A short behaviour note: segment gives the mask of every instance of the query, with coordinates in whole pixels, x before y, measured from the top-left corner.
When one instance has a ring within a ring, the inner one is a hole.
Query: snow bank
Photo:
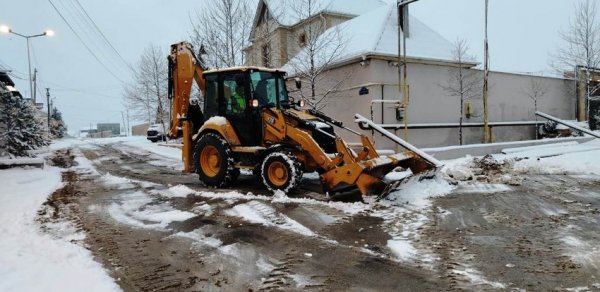
[[[38,169],[20,169],[0,170],[0,235],[0,274],[3,278],[0,282],[0,291],[119,291],[120,289],[100,264],[94,261],[91,253],[81,246],[68,242],[64,239],[57,239],[40,232],[39,227],[34,220],[38,210],[42,204],[53,191],[61,187],[61,180],[60,169],[49,167],[44,170]]]
[[[515,163],[514,167],[517,172],[537,174],[587,174],[600,175],[600,149],[582,152],[566,153],[561,155],[539,159],[526,159],[518,161]],[[589,149],[600,148],[600,140],[594,140],[587,143],[582,143],[578,149]],[[527,151],[526,155],[533,156],[548,151],[547,147],[539,150],[540,153],[536,153],[535,150],[531,150]]]

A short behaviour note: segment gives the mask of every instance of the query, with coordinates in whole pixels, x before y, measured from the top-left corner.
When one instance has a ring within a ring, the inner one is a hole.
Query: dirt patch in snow
[[[71,149],[65,149],[61,150],[55,151],[51,157],[49,157],[48,161],[50,165],[55,166],[62,168],[68,168],[78,165],[75,161],[75,156],[72,152]]]

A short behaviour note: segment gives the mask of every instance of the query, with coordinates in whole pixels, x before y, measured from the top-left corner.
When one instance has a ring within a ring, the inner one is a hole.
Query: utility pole
[[[129,138],[130,134],[130,129],[131,131],[130,125],[129,112],[128,108],[126,111],[127,119],[127,135]]]
[[[32,94],[33,98],[33,104],[35,108],[36,95],[37,91],[37,89],[36,91],[37,85],[37,68],[34,68],[33,81],[33,89],[34,89]]]
[[[484,79],[483,90],[484,126],[484,143],[492,143],[491,134],[489,124],[489,108],[488,93],[489,63],[489,57],[488,34],[488,14],[489,0],[485,0],[485,27],[484,50]]]
[[[51,115],[50,108],[50,88],[46,88],[47,106],[48,111],[47,115],[47,119],[48,131],[50,134],[50,120],[51,118],[50,113]]]
[[[123,126],[123,127],[127,134],[127,126],[125,122],[125,116],[123,111],[121,111]]]
[[[404,122],[404,140],[408,141],[408,108],[410,100],[409,95],[409,87],[407,77],[407,44],[406,40],[409,33],[409,15],[408,4],[418,1],[419,0],[397,0],[398,22],[398,56],[399,60],[398,64],[399,84],[399,91],[403,98],[402,104],[404,112],[403,120]]]

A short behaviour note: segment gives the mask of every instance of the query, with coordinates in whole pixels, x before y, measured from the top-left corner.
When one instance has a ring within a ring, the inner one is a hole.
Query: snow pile
[[[38,226],[34,221],[37,211],[50,194],[61,186],[61,180],[60,169],[50,167],[43,170],[37,169],[13,169],[0,171],[0,234],[0,274],[3,278],[0,282],[0,291],[120,291],[118,287],[99,263],[95,262],[91,253],[82,247],[67,241],[70,237],[58,239],[46,234],[41,233]]]
[[[170,198],[184,198],[191,194],[196,194],[197,192],[184,185],[178,185],[168,189],[165,191],[155,191],[154,193],[160,194],[162,196]]]
[[[261,202],[252,201],[247,203],[234,206],[232,209],[224,211],[226,215],[243,218],[246,221],[257,224],[261,224],[267,226],[271,226],[291,231],[306,236],[316,236],[312,231],[291,218],[279,213],[271,207]]]
[[[187,220],[196,216],[194,213],[177,210],[167,205],[161,204],[153,204],[154,201],[145,192],[134,192],[130,193],[121,194],[121,198],[120,202],[112,203],[108,208],[108,212],[113,219],[121,223],[140,228],[155,229],[166,229],[169,224],[173,222],[179,222]]]
[[[413,259],[419,253],[413,246],[409,241],[400,239],[395,239],[393,240],[388,240],[387,246],[394,254],[398,259],[405,261]]]
[[[464,181],[473,180],[475,175],[473,171],[473,158],[470,156],[466,156],[468,157],[452,160],[444,161],[445,164],[440,173],[442,176],[456,181]]]
[[[412,208],[417,208],[421,209],[430,206],[430,202],[429,198],[443,196],[452,192],[455,187],[439,176],[435,176],[434,178],[421,180],[415,177],[410,179],[405,183],[401,185],[400,189],[389,194],[381,203],[385,205],[396,206],[402,206]]]

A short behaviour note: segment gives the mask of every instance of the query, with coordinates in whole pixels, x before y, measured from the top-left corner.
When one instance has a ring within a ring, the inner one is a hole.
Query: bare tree
[[[469,69],[469,66],[467,62],[474,60],[474,57],[469,54],[469,48],[465,40],[457,39],[454,44],[452,51],[452,55],[456,65],[450,68],[448,73],[449,77],[446,85],[441,86],[450,96],[459,97],[459,142],[461,146],[463,143],[463,122],[465,115],[464,111],[466,101],[480,97],[482,90],[481,78],[480,77],[477,70]]]
[[[534,105],[534,114],[536,123],[538,120],[535,114],[538,110],[538,104],[539,100],[547,94],[549,90],[548,85],[543,79],[532,76],[530,78],[529,85],[523,89],[523,93],[527,96],[533,101]],[[538,139],[537,122],[536,124],[536,139]]]
[[[591,94],[594,90],[591,85],[592,81],[592,71],[600,66],[600,24],[597,19],[597,13],[598,11],[596,2],[592,0],[587,0],[581,3],[575,5],[576,13],[570,22],[570,24],[566,31],[561,31],[560,35],[566,44],[565,47],[559,49],[553,57],[554,61],[554,67],[564,72],[565,69],[575,69],[577,76],[582,70],[586,73],[579,77],[578,82],[585,81],[586,89],[586,100],[587,116],[590,117],[590,98]]]
[[[249,35],[251,30],[252,16],[251,9],[247,0],[208,0],[203,2],[203,8],[200,12],[196,11],[195,17],[190,17],[192,28],[192,32],[190,36],[191,42],[197,49],[204,48],[208,57],[205,61],[207,66],[213,68],[239,66],[245,64],[245,57],[243,51],[249,44]]]
[[[343,51],[345,44],[340,31],[339,26],[327,30],[327,19],[318,13],[324,9],[318,5],[323,1],[311,0],[299,0],[294,2],[294,6],[290,8],[297,18],[299,22],[303,22],[295,32],[295,38],[301,50],[289,63],[295,74],[299,78],[309,85],[308,91],[309,96],[305,98],[308,105],[315,109],[323,109],[326,105],[326,101],[329,95],[337,91],[341,85],[350,76],[345,76],[339,79],[333,79],[325,74]]]
[[[164,124],[168,119],[167,81],[168,71],[165,55],[161,48],[151,44],[145,49],[135,70],[133,81],[131,84],[127,84],[125,88],[125,101],[127,108],[131,109],[134,118],[148,121],[150,123],[159,123]]]

